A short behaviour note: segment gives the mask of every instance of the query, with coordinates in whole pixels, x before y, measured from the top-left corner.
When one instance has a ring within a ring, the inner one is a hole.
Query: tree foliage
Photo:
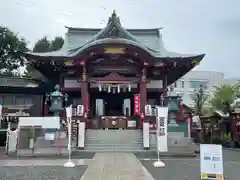
[[[61,49],[64,43],[64,39],[61,37],[55,37],[55,39],[51,41],[50,50],[52,51],[56,51]]]
[[[46,35],[45,37],[44,37],[36,42],[35,46],[34,44],[33,52],[48,52],[55,51],[61,49],[61,48],[63,45],[64,41],[62,37],[55,37],[55,39],[51,41],[47,39]]]
[[[195,89],[193,94],[191,96],[192,99],[194,104],[193,108],[194,108],[195,113],[200,114],[198,115],[202,115],[204,111],[204,106],[205,106],[208,99],[208,96],[205,91],[203,87],[198,88],[200,89]]]
[[[24,65],[25,60],[23,56],[19,53],[20,51],[25,52],[23,51],[28,51],[26,41],[22,38],[21,38],[15,33],[9,30],[8,28],[0,26],[0,74],[10,76],[19,75],[19,72],[16,70],[20,67]]]
[[[209,102],[209,103],[212,107],[215,110],[219,110],[223,112],[224,113],[230,113],[232,108],[231,109],[231,104],[236,100],[239,93],[239,86],[237,85],[231,85],[223,84],[225,85],[217,86],[216,85],[214,92],[213,90],[213,95]]]
[[[39,53],[45,52],[49,52],[50,48],[50,43],[47,38],[46,36],[36,42],[35,46],[34,44],[33,52],[41,52]]]

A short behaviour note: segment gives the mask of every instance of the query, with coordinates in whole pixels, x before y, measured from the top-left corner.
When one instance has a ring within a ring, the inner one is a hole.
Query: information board
[[[55,139],[55,134],[53,133],[45,133],[45,140],[49,140],[47,141],[51,140],[51,141]]]
[[[200,144],[200,167],[201,179],[210,180],[210,179],[219,180],[224,180],[223,161],[222,149],[222,145],[206,144]]]

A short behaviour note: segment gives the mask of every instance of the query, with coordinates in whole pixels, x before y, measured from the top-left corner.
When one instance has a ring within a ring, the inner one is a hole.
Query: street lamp
[[[75,167],[75,164],[72,162],[71,157],[71,136],[72,132],[71,134],[72,128],[71,129],[72,119],[72,105],[68,106],[70,107],[66,107],[66,115],[68,126],[68,151],[69,155],[68,162],[67,161],[64,165],[64,167]]]

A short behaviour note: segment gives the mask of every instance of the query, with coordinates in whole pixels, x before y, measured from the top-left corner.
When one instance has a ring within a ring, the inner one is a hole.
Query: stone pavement
[[[33,159],[15,160],[3,159],[5,160],[0,160],[0,167],[26,167],[37,166],[35,167],[42,166],[62,166],[63,168],[64,163],[65,163],[69,160],[67,159]],[[80,159],[73,159],[73,161],[77,167],[78,166],[84,165],[84,161],[86,160]]]
[[[152,176],[148,172],[136,157],[131,153],[96,153],[96,154],[93,160],[89,161],[86,162],[88,166],[88,167],[83,176],[80,180],[154,180]]]

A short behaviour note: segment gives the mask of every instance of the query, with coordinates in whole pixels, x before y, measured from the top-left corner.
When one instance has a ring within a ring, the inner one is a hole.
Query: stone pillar
[[[142,73],[141,80],[139,85],[140,91],[140,110],[141,114],[140,112],[141,116],[141,128],[143,127],[143,123],[146,119],[145,118],[145,106],[147,103],[147,88],[146,73],[146,69],[145,67],[142,71]]]
[[[83,69],[82,74],[81,89],[81,95],[82,103],[84,107],[84,118],[85,126],[87,129],[88,125],[88,123],[87,119],[88,121],[89,107],[89,98],[88,85],[86,72],[86,68],[84,66]]]

